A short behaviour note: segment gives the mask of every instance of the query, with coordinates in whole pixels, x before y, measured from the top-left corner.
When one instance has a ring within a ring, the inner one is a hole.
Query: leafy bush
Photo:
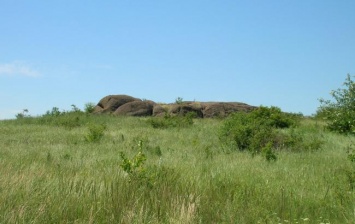
[[[333,97],[335,101],[320,99],[321,106],[319,108],[317,112],[317,117],[323,118],[328,122],[327,126],[329,130],[334,131],[340,133],[351,134],[355,134],[355,84],[350,75],[348,74],[346,79],[344,83],[343,82],[344,89],[340,89],[340,88],[336,90],[331,92],[331,96]]]
[[[88,102],[90,103],[86,103],[84,107],[84,112],[88,114],[92,113],[94,111],[95,105],[94,103]]]
[[[254,152],[258,148],[264,147],[271,137],[272,133],[271,128],[266,126],[265,124],[254,122],[250,114],[244,113],[235,113],[228,118],[224,123],[222,128],[220,132],[220,138],[224,141],[232,141],[239,150],[244,150],[248,149]]]
[[[303,131],[297,131],[293,128],[289,128],[286,132],[278,130],[277,133],[276,137],[273,142],[274,142],[274,148],[279,149],[286,149],[293,152],[298,152],[307,151],[307,152],[320,150],[324,143],[321,139],[316,136],[309,134],[307,134]]]
[[[23,109],[23,111],[17,114],[16,113],[16,118],[18,119],[27,118],[25,117],[30,117],[30,115],[28,115],[28,111],[29,113],[28,109]]]
[[[298,124],[299,120],[299,115],[295,115],[284,113],[277,107],[259,107],[259,108],[249,113],[234,113],[224,121],[219,132],[219,138],[223,144],[234,147],[241,151],[248,150],[255,154],[265,150],[267,160],[276,160],[276,156],[272,152],[271,148],[277,149],[294,147],[298,149],[305,148],[309,148],[303,141],[303,137],[296,135],[292,132],[281,131],[281,129],[292,127]]]
[[[100,125],[94,124],[92,124],[88,127],[89,131],[85,137],[85,141],[88,142],[99,142],[102,138],[104,136],[104,132],[106,129],[106,125],[102,124]]]
[[[131,159],[128,159],[124,152],[120,152],[120,156],[122,160],[120,167],[128,174],[130,178],[145,178],[145,170],[143,166],[146,160],[146,158],[145,154],[140,151]]]
[[[129,179],[130,182],[139,184],[140,185],[148,185],[146,186],[152,187],[154,183],[154,178],[155,174],[148,171],[145,167],[145,163],[147,159],[146,155],[143,152],[143,140],[139,140],[138,145],[138,152],[132,159],[128,159],[125,153],[124,152],[120,152],[120,156],[122,161],[120,165],[120,166],[127,175]]]
[[[42,116],[50,116],[54,117],[59,116],[65,114],[65,112],[61,112],[58,107],[53,107],[52,110],[45,111],[47,112]]]
[[[273,146],[271,142],[270,142],[268,143],[267,143],[265,147],[261,148],[263,149],[261,150],[264,155],[266,160],[269,161],[276,161],[277,159],[277,157],[273,151]]]
[[[50,125],[62,127],[70,129],[77,127],[79,127],[85,124],[85,120],[83,116],[81,116],[83,112],[76,111],[78,112],[64,112],[66,111],[61,112],[58,108],[54,107],[51,111],[47,111],[45,115],[43,115],[36,120],[39,124],[44,125]]]
[[[177,99],[176,97],[175,103],[178,104],[182,104],[183,102],[183,98],[182,97],[178,97]]]
[[[289,127],[297,125],[299,121],[299,118],[303,115],[297,114],[286,113],[282,112],[280,108],[274,106],[268,107],[260,106],[259,108],[251,112],[250,115],[253,120],[256,120],[260,123],[262,123],[270,127],[279,128],[289,128]]]

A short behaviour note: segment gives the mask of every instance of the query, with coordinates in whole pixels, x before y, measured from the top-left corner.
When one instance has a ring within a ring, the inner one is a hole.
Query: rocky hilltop
[[[107,113],[115,115],[138,116],[163,116],[167,113],[173,115],[184,115],[190,112],[195,112],[199,118],[225,117],[234,112],[242,111],[244,112],[248,112],[256,108],[247,104],[238,102],[205,102],[185,101],[167,104],[157,103],[150,100],[143,100],[126,95],[108,95],[100,100],[96,106],[93,113],[98,114],[103,114]]]

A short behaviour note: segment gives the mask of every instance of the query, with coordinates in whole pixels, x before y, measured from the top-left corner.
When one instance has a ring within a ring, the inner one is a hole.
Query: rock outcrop
[[[117,108],[116,111],[112,114],[116,115],[120,115],[137,116],[152,116],[153,112],[153,108],[155,104],[153,101],[131,101],[133,102],[129,102]]]
[[[206,118],[221,117],[225,117],[232,113],[237,112],[249,112],[254,109],[256,108],[254,107],[243,103],[231,102],[209,102],[207,103],[202,103],[203,107],[202,112],[203,110],[203,117]]]
[[[140,101],[142,100],[126,95],[109,95],[101,99],[97,105],[94,110],[94,113],[110,113],[114,112],[121,106],[127,103],[135,101]]]
[[[256,108],[256,107],[243,103],[235,102],[196,102],[186,101],[177,103],[165,104],[158,104],[149,100],[143,100],[126,95],[110,95],[101,99],[95,108],[93,113],[98,114],[103,114],[107,113],[115,115],[136,116],[164,116],[165,114],[169,114],[173,116],[185,115],[190,112],[194,112],[199,118],[206,118],[225,117],[234,112],[248,112]]]

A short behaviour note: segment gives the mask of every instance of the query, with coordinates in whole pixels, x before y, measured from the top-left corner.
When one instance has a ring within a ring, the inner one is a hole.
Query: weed
[[[140,151],[131,159],[128,159],[124,152],[120,152],[120,156],[122,160],[122,162],[120,165],[120,167],[131,177],[145,178],[145,170],[143,166],[145,161],[146,161],[146,157],[145,154]]]
[[[351,162],[351,168],[345,170],[345,174],[347,177],[349,185],[351,190],[354,190],[355,188],[355,148],[353,144],[352,143],[347,146],[346,151],[348,160]]]
[[[177,97],[175,101],[176,104],[182,104],[183,102],[183,98],[181,97]]]
[[[89,131],[85,136],[85,141],[90,143],[93,142],[98,142],[103,138],[104,134],[104,132],[106,129],[107,128],[106,125],[102,124],[98,125],[94,124],[90,124],[92,125],[89,125],[88,130]]]
[[[155,146],[157,147],[153,147],[152,150],[151,150],[154,155],[161,157],[162,156],[162,152],[160,146]]]
[[[66,112],[61,112],[58,107],[53,107],[52,110],[50,110],[46,111],[45,115],[42,116],[55,116],[53,117],[59,116],[65,113]]]
[[[20,113],[16,114],[16,118],[18,119],[27,118],[25,117],[30,117],[28,114],[29,110],[28,112],[28,109],[22,109],[24,110]]]
[[[47,163],[51,163],[53,161],[53,157],[51,153],[49,152],[48,151],[46,158]]]
[[[87,103],[86,103],[84,107],[84,112],[88,114],[92,113],[93,111],[94,113],[95,105],[95,104],[91,102]]]
[[[148,176],[146,170],[144,166],[146,159],[147,161],[146,155],[142,152],[143,150],[143,142],[141,139],[138,143],[138,152],[132,159],[128,159],[124,152],[120,152],[120,157],[122,161],[120,165],[120,166],[123,170],[128,176],[129,177],[129,181],[133,181],[137,183],[144,184],[152,185],[151,181]]]
[[[212,146],[210,144],[208,147],[207,145],[204,149],[205,154],[205,158],[208,159],[208,158],[213,159],[213,151],[211,150]]]
[[[76,105],[72,104],[71,106],[72,108],[71,112],[78,113],[78,112],[82,112]]]
[[[263,149],[261,150],[266,160],[270,162],[271,161],[275,161],[277,160],[277,156],[276,155],[273,151],[272,146],[273,148],[273,144],[270,142],[268,143],[267,143],[265,147],[261,148]]]

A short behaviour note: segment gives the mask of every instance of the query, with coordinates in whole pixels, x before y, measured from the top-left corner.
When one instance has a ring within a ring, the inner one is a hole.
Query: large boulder
[[[153,108],[155,104],[153,101],[131,101],[133,102],[129,102],[117,108],[117,110],[112,114],[117,115],[138,116],[152,116],[153,112]]]
[[[100,100],[96,107],[94,109],[94,113],[110,113],[114,112],[121,106],[127,103],[135,101],[141,101],[140,99],[136,98],[126,95],[108,95]]]
[[[157,117],[161,117],[165,116],[165,114],[169,111],[161,105],[157,104],[155,104],[153,108],[153,113],[152,115]]]
[[[177,104],[173,104],[170,109],[169,112],[170,114],[183,116],[191,112],[195,113],[197,117],[203,118],[202,108],[200,103],[190,102],[183,102],[185,103]]]
[[[152,101],[146,100],[143,101],[128,95],[110,95],[101,99],[94,109],[94,113],[98,114],[105,113],[112,113],[115,115],[140,116],[163,116],[168,113],[170,115],[183,116],[193,111],[198,117],[203,118],[226,117],[230,114],[236,112],[248,112],[256,108],[256,107],[243,103],[235,102],[202,102],[186,101],[178,103],[166,104],[157,104]]]
[[[249,112],[254,109],[257,108],[243,103],[233,102],[210,102],[208,103],[202,103],[202,108],[203,117],[206,118],[223,117],[221,118],[226,117],[230,114],[236,112]]]

